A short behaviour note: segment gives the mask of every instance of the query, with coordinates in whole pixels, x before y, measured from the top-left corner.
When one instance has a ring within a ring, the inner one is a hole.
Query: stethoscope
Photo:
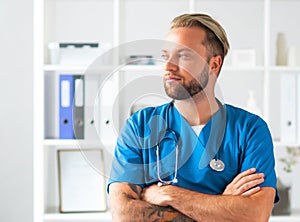
[[[156,156],[157,176],[159,181],[157,185],[161,186],[179,183],[178,182],[177,176],[178,170],[178,158],[179,154],[178,142],[177,137],[175,131],[170,128],[169,125],[169,117],[170,107],[173,106],[173,101],[168,105],[166,113],[166,122],[167,126],[165,134],[171,134],[175,139],[176,144],[175,149],[175,158],[174,175],[172,180],[163,180],[160,175],[160,145],[165,138],[161,139],[159,143],[157,143],[156,148]],[[221,172],[225,169],[225,165],[223,161],[219,159],[219,152],[217,152],[217,153],[213,159],[211,160],[209,164],[211,169],[215,170],[213,171]]]

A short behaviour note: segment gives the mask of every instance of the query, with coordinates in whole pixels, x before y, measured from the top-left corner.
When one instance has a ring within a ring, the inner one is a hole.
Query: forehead
[[[198,49],[204,46],[203,43],[206,35],[204,30],[199,27],[177,27],[179,28],[174,28],[170,30],[166,37],[167,42],[165,46],[165,50],[170,51],[181,49],[188,49],[198,51]]]

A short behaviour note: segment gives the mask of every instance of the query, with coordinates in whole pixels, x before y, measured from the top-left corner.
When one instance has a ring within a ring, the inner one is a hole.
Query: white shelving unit
[[[48,213],[44,216],[44,222],[61,221],[65,222],[72,221],[80,222],[78,221],[84,222],[82,221],[89,222],[99,222],[97,221],[106,222],[111,222],[111,216],[110,212],[107,212],[103,213],[85,213],[80,214],[76,213],[66,214]]]
[[[287,215],[273,216],[270,218],[269,222],[299,222],[300,220],[300,213],[299,209],[295,210],[292,210],[292,211],[291,215]]]
[[[142,39],[159,39],[163,40],[168,30],[171,19],[179,14],[189,12],[206,12],[221,22],[227,32],[231,45],[231,50],[225,62],[219,81],[225,102],[231,103],[245,108],[249,90],[253,90],[264,119],[269,123],[274,139],[280,140],[279,121],[279,113],[272,110],[279,110],[279,105],[274,101],[279,89],[274,87],[279,85],[279,74],[287,72],[300,73],[300,67],[276,66],[274,61],[276,52],[275,44],[277,32],[284,31],[292,45],[297,45],[300,34],[294,28],[299,20],[299,14],[296,9],[300,7],[300,1],[294,0],[255,0],[251,1],[237,0],[164,0],[160,1],[140,0],[78,0],[74,1],[62,0],[34,0],[34,118],[34,222],[75,221],[110,221],[110,212],[96,213],[63,214],[58,212],[58,198],[57,187],[50,187],[44,182],[49,173],[55,176],[56,164],[55,160],[51,160],[48,155],[52,155],[58,147],[75,148],[79,145],[84,148],[92,148],[99,147],[98,141],[83,141],[50,139],[44,133],[46,128],[45,121],[45,97],[44,93],[48,86],[45,82],[45,74],[60,73],[85,73],[88,67],[80,65],[66,66],[49,64],[49,58],[47,44],[53,41],[96,41],[109,42],[114,46]],[[125,85],[132,80],[134,75],[144,73],[157,75],[162,73],[160,65],[142,66],[131,65],[122,67],[117,72],[120,76],[118,83],[120,87]],[[256,66],[242,67],[232,66],[231,53],[237,49],[250,49],[255,49],[256,55]],[[292,216],[280,217],[272,217],[270,221],[300,221],[300,212],[296,210]],[[129,101],[123,98],[120,105],[120,122],[129,112],[122,109]],[[109,141],[104,146],[113,147],[115,141]],[[105,66],[101,68],[104,73],[112,67]],[[284,17],[280,14],[283,10],[287,12]],[[276,141],[275,145],[285,145]],[[53,180],[50,185],[56,186]]]

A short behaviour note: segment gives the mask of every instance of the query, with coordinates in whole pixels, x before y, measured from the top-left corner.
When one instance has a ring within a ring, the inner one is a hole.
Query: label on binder
[[[77,107],[82,107],[84,102],[84,100],[83,93],[84,95],[83,88],[83,80],[81,79],[76,79],[75,82],[75,87],[76,91],[74,100],[76,108]]]
[[[70,105],[70,82],[68,81],[63,80],[61,83],[61,106],[64,107],[69,107]]]

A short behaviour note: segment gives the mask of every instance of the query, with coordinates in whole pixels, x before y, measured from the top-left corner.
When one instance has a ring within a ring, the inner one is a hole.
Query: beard
[[[183,100],[188,99],[192,97],[202,91],[206,87],[208,83],[209,74],[209,69],[206,65],[204,68],[198,76],[199,76],[199,78],[195,78],[190,81],[187,83],[181,83],[175,82],[167,83],[165,79],[164,80],[164,86],[166,94],[173,99],[178,100]]]

